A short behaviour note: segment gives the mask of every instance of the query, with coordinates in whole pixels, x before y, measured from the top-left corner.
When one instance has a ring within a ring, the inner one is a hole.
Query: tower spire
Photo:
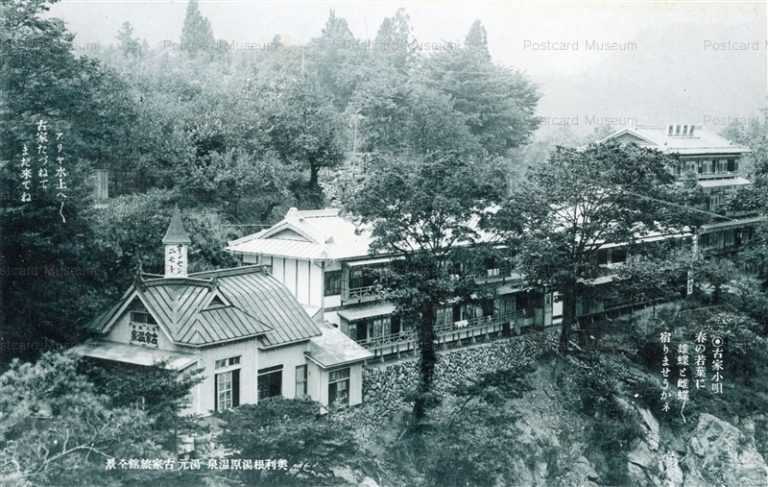
[[[176,206],[172,217],[165,235],[162,241],[165,247],[165,271],[164,275],[166,278],[173,277],[187,277],[187,249],[191,241],[188,234],[183,225],[180,209]]]

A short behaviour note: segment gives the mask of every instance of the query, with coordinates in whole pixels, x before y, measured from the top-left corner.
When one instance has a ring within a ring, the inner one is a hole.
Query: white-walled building
[[[373,273],[365,271],[386,265],[397,255],[370,255],[371,236],[369,229],[360,226],[336,209],[300,210],[292,208],[280,222],[265,230],[230,242],[227,250],[239,256],[244,265],[258,264],[268,266],[272,275],[286,286],[311,315],[334,324],[347,335],[379,357],[413,350],[416,345],[416,336],[397,316],[395,306],[378,293]],[[562,317],[562,304],[557,293],[531,288],[508,265],[490,262],[484,274],[475,277],[483,284],[494,287],[495,298],[481,304],[459,304],[439,309],[436,321],[436,341],[441,344],[484,336],[498,336],[509,330],[519,331],[531,326],[547,326],[559,323]],[[618,131],[602,140],[633,143],[675,155],[681,162],[670,170],[677,175],[692,171],[696,173],[699,185],[710,195],[709,212],[726,212],[725,203],[729,194],[750,183],[740,172],[740,159],[750,149],[731,143],[719,136],[694,125],[683,124],[664,127],[632,127]],[[764,218],[756,215],[730,215],[730,220],[714,222],[697,229],[704,251],[720,251],[737,248],[750,238],[751,228]],[[628,260],[627,247],[621,244],[606,244],[596,258],[607,270]],[[627,306],[597,299],[577,304],[577,313],[582,316]],[[692,237],[686,232],[671,231],[667,234],[642,238],[649,242],[662,239]],[[602,281],[611,282],[610,275]]]
[[[619,130],[601,140],[600,143],[610,141],[624,143],[632,143],[676,156],[678,160],[676,165],[670,169],[676,177],[682,180],[687,173],[695,175],[698,185],[706,194],[708,199],[705,210],[728,217],[701,227],[698,231],[700,248],[706,252],[727,252],[737,249],[751,237],[753,227],[765,219],[763,217],[745,212],[738,213],[729,211],[728,206],[729,199],[741,188],[749,186],[751,182],[744,175],[742,169],[742,157],[751,151],[747,147],[732,143],[723,137],[695,124],[668,124],[664,126],[635,125]]]
[[[291,398],[308,397],[327,406],[355,405],[362,401],[362,364],[371,354],[331,326],[313,320],[284,284],[257,265],[187,274],[187,247],[190,242],[177,209],[163,241],[165,249],[165,275],[140,274],[117,303],[93,322],[92,328],[100,336],[74,348],[76,353],[96,359],[148,367],[161,362],[180,372],[200,368],[205,379],[193,388],[187,412],[203,415],[276,396]]]
[[[298,210],[292,207],[282,221],[258,233],[230,242],[228,250],[239,256],[243,265],[266,265],[276,279],[282,282],[313,317],[335,324],[345,334],[378,356],[394,355],[415,350],[416,338],[414,331],[397,316],[395,305],[385,300],[377,289],[371,269],[387,265],[396,255],[370,255],[371,234],[368,228],[356,225],[354,221],[333,208],[318,210]],[[546,326],[557,322],[562,313],[562,304],[553,300],[553,293],[544,293],[524,286],[520,277],[500,262],[489,262],[485,273],[476,277],[482,284],[495,287],[495,298],[481,304],[457,304],[438,309],[435,329],[438,344],[500,335],[532,326]]]

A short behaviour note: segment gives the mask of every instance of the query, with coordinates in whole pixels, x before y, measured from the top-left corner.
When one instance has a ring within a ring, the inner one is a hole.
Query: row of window
[[[674,173],[678,176],[685,172],[694,172],[701,175],[711,174],[730,173],[737,172],[739,168],[739,163],[737,159],[731,158],[727,159],[690,160],[680,161],[674,166]]]
[[[501,296],[495,299],[487,299],[477,304],[467,303],[441,307],[436,310],[435,323],[437,327],[450,325],[460,321],[491,316],[497,313],[503,315],[515,313],[522,317],[536,317],[536,310],[542,309],[544,305],[544,294],[534,292],[522,292]],[[359,342],[364,342],[400,333],[404,328],[400,317],[395,315],[386,315],[357,320],[347,323],[347,335]]]
[[[349,276],[349,285],[350,289],[357,289],[372,286],[376,284],[377,276],[375,267],[362,267],[350,269]],[[341,294],[342,288],[342,270],[335,270],[324,272],[324,296],[330,296]],[[499,277],[503,272],[508,273],[511,269],[507,263],[498,261],[497,259],[489,258],[486,263],[485,275],[488,277]],[[453,272],[458,275],[463,274],[463,269],[456,267]]]
[[[214,389],[214,409],[220,412],[240,405],[240,368],[231,370],[215,374]],[[328,395],[330,407],[343,407],[349,404],[349,382],[350,370],[348,367],[329,371],[329,382]],[[258,400],[282,396],[282,387],[283,365],[275,366],[258,370],[257,382]],[[308,394],[308,374],[306,365],[296,366],[295,375],[295,398],[305,398]],[[215,361],[218,369],[220,364],[230,364],[235,365],[240,363],[240,356]]]
[[[753,229],[749,228],[740,228],[738,229],[730,229],[701,235],[699,238],[699,246],[703,248],[712,249],[719,249],[742,245],[748,242],[753,237]]]

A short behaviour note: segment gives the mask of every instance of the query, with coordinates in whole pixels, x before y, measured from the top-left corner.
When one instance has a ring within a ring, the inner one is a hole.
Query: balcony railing
[[[501,332],[505,324],[509,323],[511,328],[515,329],[522,326],[530,326],[534,321],[533,317],[524,318],[515,313],[504,313],[478,317],[446,324],[436,325],[434,329],[435,343],[439,344],[450,343]],[[415,330],[406,330],[398,333],[388,334],[357,341],[357,343],[366,348],[377,356],[396,354],[417,349],[418,336]]]
[[[379,292],[376,285],[367,286],[342,289],[342,304],[355,304],[369,302],[379,300],[383,298]]]

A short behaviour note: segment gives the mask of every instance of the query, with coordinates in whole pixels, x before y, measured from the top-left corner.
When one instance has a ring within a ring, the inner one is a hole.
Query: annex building
[[[287,286],[259,265],[192,273],[188,273],[187,251],[190,241],[177,208],[163,241],[165,248],[165,269],[163,275],[140,273],[118,302],[90,324],[97,337],[73,348],[76,353],[94,359],[136,366],[150,366],[160,363],[181,373],[201,368],[204,380],[192,389],[187,413],[205,415],[247,403],[255,403],[272,397],[309,398],[331,408],[359,404],[362,400],[362,364],[371,354],[332,326],[312,319]]]

